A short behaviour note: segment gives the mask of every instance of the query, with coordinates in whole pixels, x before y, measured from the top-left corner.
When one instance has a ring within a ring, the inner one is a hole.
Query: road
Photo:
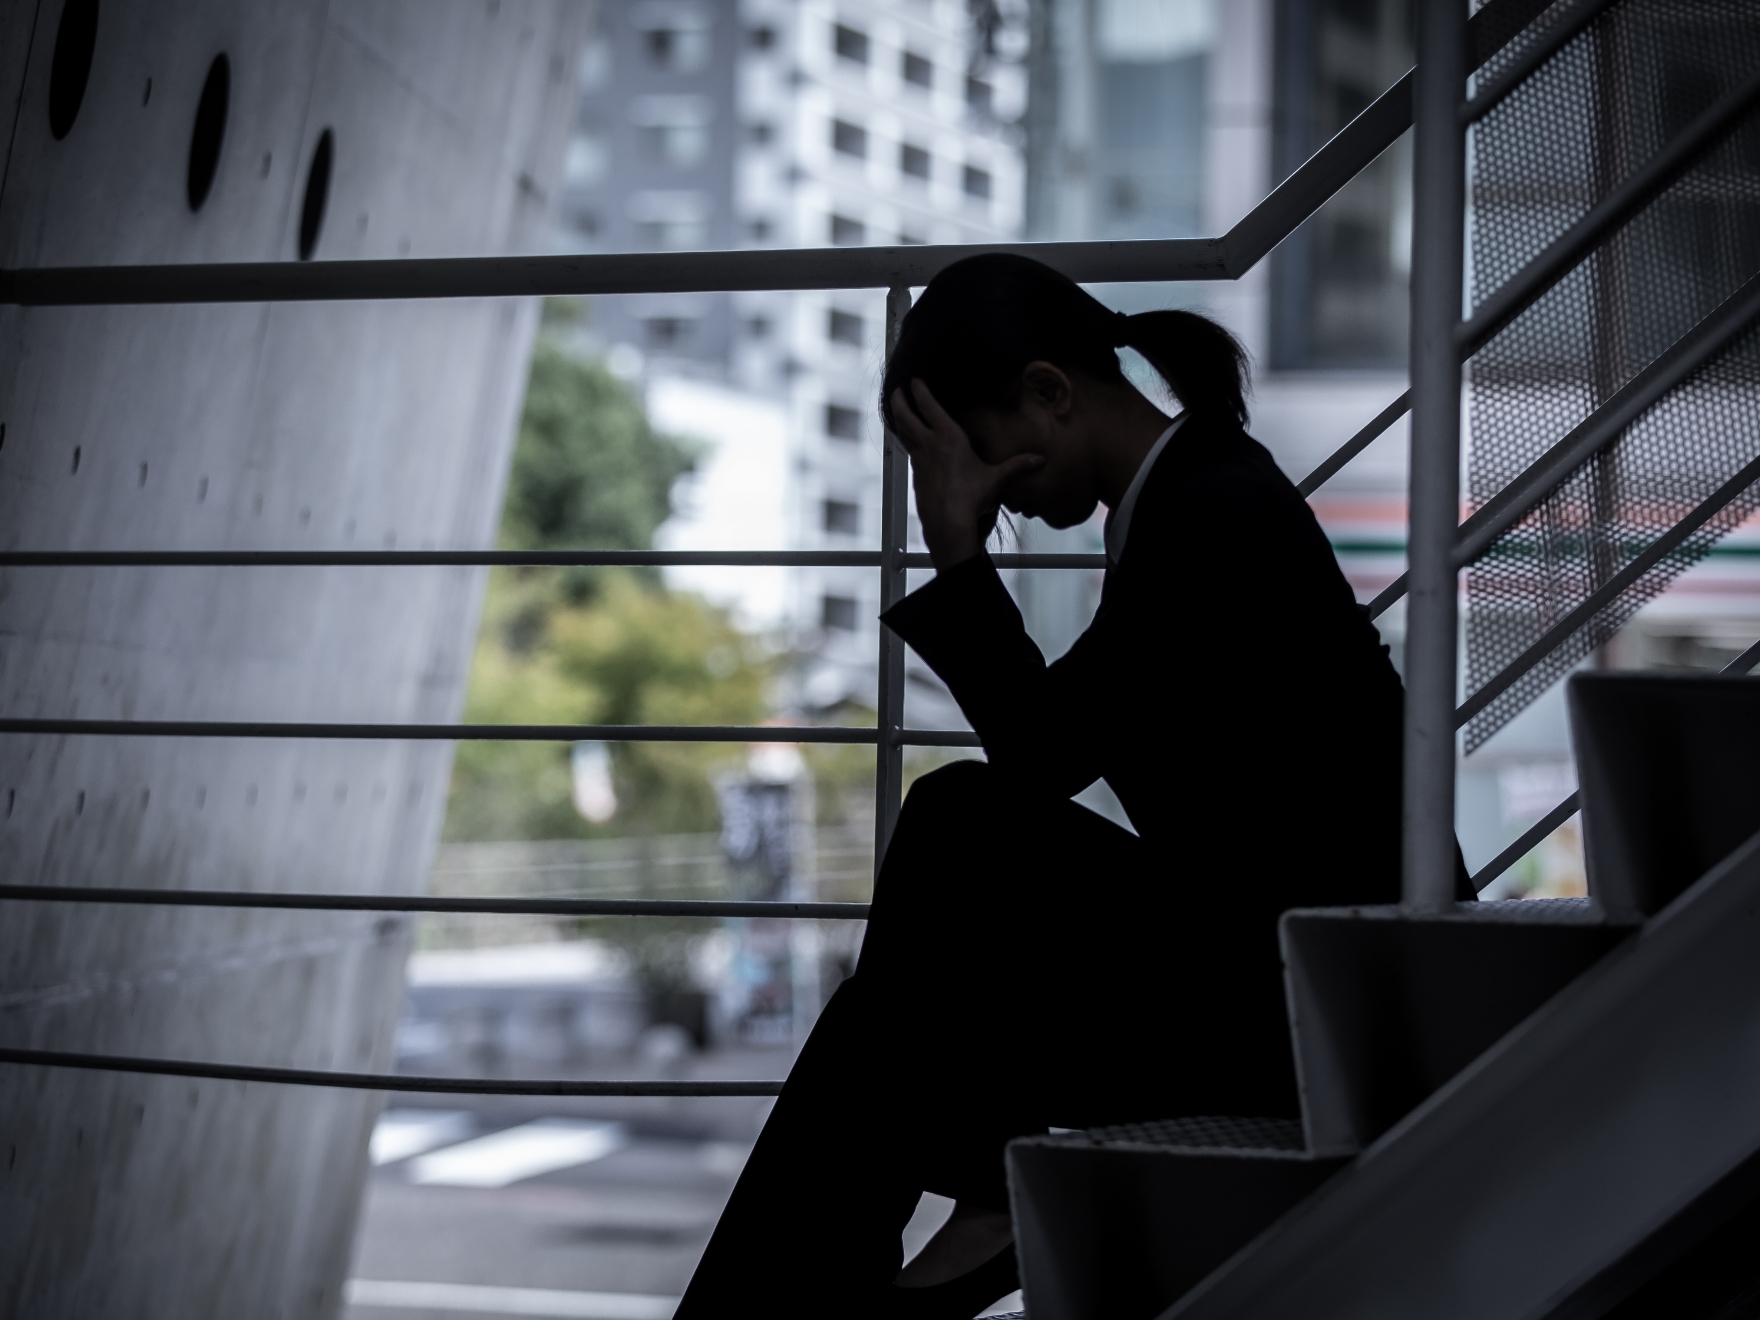
[[[376,1134],[377,1158],[360,1219],[346,1320],[459,1320],[459,1316],[570,1316],[586,1320],[669,1320],[771,1102],[747,1099],[611,1100],[404,1097],[388,1110]],[[739,1057],[700,1057],[692,1075],[779,1076],[787,1072],[789,1050],[743,1050]],[[926,1197],[906,1235],[907,1255],[928,1237],[951,1206],[940,1198]]]

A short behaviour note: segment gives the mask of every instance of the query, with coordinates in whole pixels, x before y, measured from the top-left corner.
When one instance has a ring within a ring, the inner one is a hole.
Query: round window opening
[[[322,231],[332,170],[333,154],[333,132],[327,127],[320,136],[309,167],[304,193],[298,236],[298,258],[303,261],[312,259]]]
[[[198,211],[207,199],[216,173],[225,132],[229,101],[230,73],[228,57],[223,53],[216,56],[211,65],[199,100],[192,132],[187,177],[187,198],[191,211]]]
[[[49,112],[51,132],[54,139],[63,140],[71,130],[79,112],[88,83],[94,52],[99,7],[98,0],[68,0],[63,8],[53,51],[49,93]]]

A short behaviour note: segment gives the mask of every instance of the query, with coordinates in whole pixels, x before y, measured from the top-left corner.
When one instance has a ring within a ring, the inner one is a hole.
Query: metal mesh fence
[[[1751,109],[1714,146],[1471,359],[1469,499],[1484,504],[1760,270],[1760,110]],[[1477,305],[1674,140],[1695,117],[1760,74],[1760,8],[1750,0],[1625,0],[1611,6],[1478,124],[1471,137],[1470,290]],[[1760,331],[1745,334],[1644,413],[1496,543],[1468,572],[1467,689],[1469,695],[1491,681],[1760,452]],[[1588,656],[1760,504],[1760,490],[1750,487],[1604,607],[1468,722],[1465,747],[1472,752],[1559,677]],[[1520,56],[1523,39],[1486,66],[1484,78]]]

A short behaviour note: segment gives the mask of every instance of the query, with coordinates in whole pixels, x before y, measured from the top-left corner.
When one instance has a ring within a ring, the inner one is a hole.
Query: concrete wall
[[[335,163],[319,260],[528,251],[541,240],[568,119],[584,6],[555,0],[104,1],[88,87],[71,132],[52,138],[47,100],[62,0],[0,6],[0,80],[7,151],[0,191],[0,265],[293,260],[307,170],[322,131],[334,133]],[[529,303],[416,304],[0,310],[0,548],[480,547],[491,544],[534,318]],[[0,1066],[0,1314],[36,1317],[317,1317],[337,1310],[377,1095]],[[12,716],[449,722],[459,715],[482,581],[477,572],[446,569],[0,570],[0,710]],[[433,744],[0,736],[0,875],[44,884],[412,892],[423,886],[447,790],[450,750]],[[388,917],[0,903],[0,1044],[323,1068],[384,1069],[401,992],[408,924]],[[196,213],[185,198],[192,123],[212,59],[230,57],[230,109],[212,193]]]

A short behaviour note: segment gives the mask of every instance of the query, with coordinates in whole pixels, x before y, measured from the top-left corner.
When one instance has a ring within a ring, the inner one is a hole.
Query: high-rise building
[[[644,0],[601,6],[596,37],[581,63],[580,108],[560,208],[560,242],[579,251],[985,242],[1017,238],[1022,228],[1024,169],[1017,122],[1024,106],[1025,16],[960,0],[899,0],[841,5],[831,0]],[[696,430],[716,446],[698,479],[697,504],[736,505],[747,522],[704,510],[714,526],[766,538],[718,548],[861,549],[878,543],[881,449],[875,397],[884,341],[884,295],[877,291],[812,291],[596,298],[582,332],[633,373],[639,361],[658,422]],[[848,696],[871,700],[877,640],[877,580],[872,570],[801,569],[771,574],[714,571],[680,577],[794,629],[819,657],[801,698],[822,707]]]

